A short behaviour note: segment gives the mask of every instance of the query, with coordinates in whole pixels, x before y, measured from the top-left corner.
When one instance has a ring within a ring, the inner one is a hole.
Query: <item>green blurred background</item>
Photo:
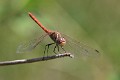
[[[0,61],[13,60],[17,59],[32,58],[41,56],[43,54],[44,46],[44,45],[40,46],[40,48],[38,47],[34,50],[31,52],[23,54],[16,54],[16,50],[18,46],[21,42],[28,41],[40,35],[44,32],[29,18],[28,13],[28,12],[32,12],[43,24],[45,26],[50,29],[54,30],[58,30],[80,41],[84,42],[97,49],[100,50],[102,56],[98,59],[87,61],[68,58],[57,59],[49,61],[34,63],[30,64],[16,65],[12,66],[0,67],[0,80],[120,80],[120,48],[120,12],[120,1],[118,0],[63,0],[10,0],[0,0]]]

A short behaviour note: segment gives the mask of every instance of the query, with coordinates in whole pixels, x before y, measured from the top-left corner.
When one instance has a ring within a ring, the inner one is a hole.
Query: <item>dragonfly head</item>
[[[66,41],[64,37],[63,37],[61,38],[60,39],[60,44],[58,45],[63,46],[66,44]]]

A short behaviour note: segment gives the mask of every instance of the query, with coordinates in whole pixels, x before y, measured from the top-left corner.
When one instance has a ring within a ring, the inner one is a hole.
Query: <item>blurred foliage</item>
[[[49,61],[38,63],[19,65],[3,67],[0,67],[0,80],[34,80],[32,79],[39,80],[54,80],[90,80],[120,80],[120,48],[120,36],[119,38],[120,30],[120,19],[119,21],[120,15],[120,1],[118,0],[63,0],[26,0],[22,1],[16,0],[0,0],[0,61],[28,58],[38,57],[43,55],[44,46],[45,44],[41,45],[31,52],[24,54],[16,54],[16,50],[19,44],[22,42],[31,40],[38,36],[42,35],[44,32],[29,18],[28,13],[28,12],[32,12],[46,27],[52,30],[57,30],[62,32],[80,41],[87,43],[91,46],[96,48],[100,50],[102,56],[98,59],[85,61],[80,59],[75,59],[65,58]]]

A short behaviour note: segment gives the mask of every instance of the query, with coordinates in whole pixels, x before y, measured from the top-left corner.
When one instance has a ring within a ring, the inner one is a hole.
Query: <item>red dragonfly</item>
[[[66,35],[62,34],[61,33],[57,31],[53,31],[48,29],[41,24],[39,20],[38,22],[38,20],[33,14],[29,12],[30,13],[28,13],[31,18],[44,30],[46,34],[41,36],[42,37],[40,37],[29,43],[20,45],[17,50],[17,53],[20,53],[29,51],[33,49],[39,44],[41,43],[46,36],[49,36],[53,41],[53,43],[50,43],[46,45],[45,46],[44,54],[45,54],[47,50],[47,54],[48,52],[48,50],[50,46],[51,45],[55,44],[55,46],[53,50],[54,53],[58,53],[56,51],[56,47],[58,52],[59,52],[62,50],[64,53],[68,52],[74,54],[78,54],[77,56],[79,56],[79,54],[83,55],[91,56],[98,55],[99,53],[99,51],[84,44],[80,42],[78,42],[75,40]],[[60,49],[61,47],[61,50]]]

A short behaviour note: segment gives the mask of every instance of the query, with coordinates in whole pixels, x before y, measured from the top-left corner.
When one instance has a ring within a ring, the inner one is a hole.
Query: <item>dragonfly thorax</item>
[[[63,38],[59,32],[53,32],[49,35],[52,40],[57,44],[61,46],[64,46],[66,43],[66,41],[64,37]]]

